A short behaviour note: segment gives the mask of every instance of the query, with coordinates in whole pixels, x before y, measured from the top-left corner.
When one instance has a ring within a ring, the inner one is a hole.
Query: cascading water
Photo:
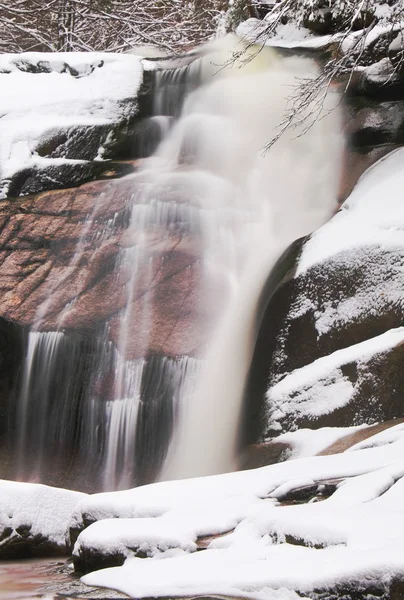
[[[49,289],[29,338],[18,406],[18,448],[20,477],[46,480],[47,452],[56,448],[63,457],[68,446],[74,449],[69,459],[80,463],[83,473],[102,470],[104,489],[117,489],[156,479],[165,457],[171,432],[172,442],[160,478],[202,475],[235,469],[243,390],[255,336],[254,318],[257,301],[264,282],[276,259],[289,243],[319,226],[334,211],[341,146],[338,111],[324,112],[320,120],[307,115],[313,122],[303,136],[307,122],[299,124],[281,137],[268,154],[263,152],[264,145],[274,137],[299,77],[313,77],[315,68],[311,61],[293,58],[284,59],[268,48],[249,59],[243,67],[231,60],[233,40],[214,46],[170,79],[164,72],[156,76],[155,107],[160,116],[153,117],[165,139],[139,172],[113,185],[110,197],[123,186],[130,190],[124,212],[107,221],[94,233],[94,226],[101,218],[97,207],[89,214],[72,260],[64,276]],[[59,309],[56,332],[41,331],[48,315],[53,312],[61,287],[71,284],[71,272],[80,280],[80,265],[89,243],[97,248],[104,243],[120,246],[114,265],[113,285],[123,290],[115,314],[96,330],[90,352],[84,337],[69,338],[68,330],[75,301]],[[36,470],[23,468],[27,454],[37,447]],[[178,108],[184,99],[183,110],[170,130],[168,116],[178,117]],[[175,285],[183,291],[179,297]]]
[[[262,149],[277,133],[288,106],[288,99],[296,92],[297,80],[315,76],[315,67],[311,61],[296,59],[281,59],[268,49],[260,54],[258,63],[253,59],[249,66],[239,69],[233,64],[187,100],[180,122],[169,140],[162,147],[168,157],[177,155],[173,150],[173,141],[179,136],[178,146],[189,138],[192,145],[192,165],[219,179],[221,188],[226,187],[229,193],[203,198],[204,205],[212,209],[212,222],[205,221],[205,236],[204,261],[206,269],[222,269],[222,276],[228,278],[230,295],[208,345],[200,375],[191,397],[182,408],[178,426],[162,475],[162,479],[201,476],[237,469],[238,441],[243,395],[255,339],[255,318],[258,300],[269,273],[280,256],[291,242],[320,226],[335,210],[342,142],[338,110],[332,110],[338,103],[337,97],[331,94],[326,98],[320,116],[311,105],[277,141],[267,154]]]

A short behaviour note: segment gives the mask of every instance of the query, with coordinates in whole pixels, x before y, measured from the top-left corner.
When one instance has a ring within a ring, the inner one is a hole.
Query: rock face
[[[179,231],[182,223],[168,235],[151,222],[149,231],[131,232],[127,229],[130,209],[129,202],[136,187],[136,180],[130,177],[124,180],[88,183],[77,189],[48,192],[18,200],[5,200],[0,203],[1,226],[0,241],[1,246],[0,283],[2,296],[1,315],[4,319],[28,326],[37,323],[41,331],[52,331],[61,328],[82,333],[92,333],[110,320],[110,339],[115,342],[120,332],[116,316],[126,303],[125,286],[130,276],[130,265],[120,270],[118,264],[122,251],[137,243],[142,234],[142,250],[149,253],[153,272],[141,274],[131,310],[136,314],[145,309],[145,303],[151,301],[153,313],[148,339],[149,353],[171,355],[194,354],[201,342],[201,333],[193,317],[197,304],[195,296],[199,272],[197,237]],[[143,357],[143,340],[138,338],[130,347],[130,358]]]
[[[13,478],[18,462],[24,465],[18,476],[25,478],[35,471],[41,481],[54,485],[77,486],[81,489],[98,489],[107,458],[109,439],[114,435],[106,403],[122,395],[116,351],[125,335],[124,358],[128,365],[126,371],[135,373],[130,394],[139,394],[143,400],[137,414],[135,449],[133,432],[129,448],[130,462],[136,461],[137,483],[153,480],[164,457],[174,417],[174,406],[181,389],[182,377],[206,342],[210,322],[222,300],[209,291],[209,284],[201,262],[201,232],[189,225],[197,216],[198,206],[184,206],[180,196],[161,197],[157,203],[150,202],[140,191],[145,184],[143,173],[139,172],[122,179],[93,182],[71,189],[41,193],[33,196],[0,202],[1,225],[0,284],[2,295],[0,314],[4,335],[4,360],[0,367],[0,422],[4,457],[9,457],[5,447],[12,445],[21,456],[1,461],[0,476]],[[207,291],[204,304],[198,299],[202,278]],[[212,280],[211,290],[220,290],[220,282]],[[53,465],[46,459],[50,447],[53,454]],[[127,474],[133,484],[132,467],[126,466]],[[25,358],[33,355],[32,369]],[[91,457],[90,463],[79,456]]]
[[[402,146],[404,142],[404,103],[403,98],[404,80],[387,58],[366,68],[354,75],[348,91],[345,96],[345,130],[347,142],[340,192],[340,202],[344,201],[352,191],[360,176],[375,162],[396,148]]]
[[[402,369],[404,338],[402,303],[402,270],[404,262],[404,242],[400,226],[403,220],[403,211],[398,191],[401,187],[404,151],[399,149],[367,172],[348,200],[330,223],[304,241],[301,253],[270,297],[261,325],[251,372],[250,392],[253,397],[266,395],[266,412],[267,436],[300,427],[343,426],[381,421],[404,416],[404,401],[402,393],[404,382]]]

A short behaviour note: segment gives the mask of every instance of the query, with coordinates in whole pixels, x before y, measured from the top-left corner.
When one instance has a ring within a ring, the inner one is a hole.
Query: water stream
[[[79,336],[71,336],[66,325],[72,306],[66,306],[59,314],[57,331],[43,332],[43,324],[64,278],[49,290],[49,299],[39,307],[36,321],[29,335],[17,411],[18,477],[25,479],[45,481],[50,455],[70,456],[86,472],[96,473],[105,489],[118,489],[158,478],[174,478],[223,472],[236,468],[243,393],[255,338],[254,316],[260,291],[275,261],[292,241],[320,226],[335,210],[341,141],[338,109],[327,111],[338,102],[330,92],[321,119],[306,114],[312,126],[298,122],[266,153],[262,149],[276,134],[299,79],[316,76],[315,63],[297,58],[282,58],[269,48],[251,56],[246,64],[231,60],[234,40],[211,46],[191,65],[169,75],[163,70],[156,75],[155,115],[163,136],[162,143],[137,174],[125,178],[121,185],[132,186],[123,234],[121,222],[104,222],[96,240],[92,236],[94,222],[100,219],[96,206],[88,216],[70,268],[77,268],[87,245],[116,239],[118,229],[124,241],[115,264],[115,285],[122,287],[122,305],[113,319],[107,320],[88,350],[88,342]],[[189,319],[193,326],[176,326],[176,300],[156,284],[173,255],[166,250],[179,248],[193,259],[188,265],[172,268],[189,285],[194,304]],[[35,466],[27,466],[27,456],[35,450]],[[167,351],[168,340],[177,339],[175,350]],[[165,334],[167,318],[174,324]]]

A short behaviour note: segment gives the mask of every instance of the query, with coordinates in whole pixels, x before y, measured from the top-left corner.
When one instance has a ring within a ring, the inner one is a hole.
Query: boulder
[[[376,99],[380,101],[402,101],[404,89],[404,80],[403,73],[392,63],[390,59],[386,57],[384,52],[380,59],[371,62],[371,64],[361,71],[353,88],[355,94],[358,95]]]
[[[404,416],[404,399],[402,393],[404,382],[402,370],[404,333],[400,291],[402,287],[401,273],[404,262],[404,241],[399,226],[404,216],[398,192],[402,184],[394,178],[402,177],[404,154],[402,148],[383,159],[365,174],[348,200],[330,223],[304,241],[301,251],[278,284],[267,293],[267,304],[262,319],[251,369],[247,398],[255,407],[263,399],[266,407],[260,421],[268,436],[302,427],[345,426],[379,422]]]
[[[70,544],[68,534],[68,523],[77,504],[86,496],[82,493],[48,487],[44,485],[5,481],[0,481],[1,502],[0,507],[0,559],[11,559],[43,556],[66,555],[70,549]]]
[[[3,54],[0,59],[0,81],[3,92],[0,101],[0,111],[2,118],[0,125],[0,198],[30,194],[49,189],[64,188],[97,178],[106,169],[105,162],[115,157],[133,159],[146,154],[149,149],[144,143],[143,122],[151,113],[152,72],[144,70],[141,57],[131,55],[104,53],[24,53],[20,54]],[[137,123],[141,129],[137,133]]]

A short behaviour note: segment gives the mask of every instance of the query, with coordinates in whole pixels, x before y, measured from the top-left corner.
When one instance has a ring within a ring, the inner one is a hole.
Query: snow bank
[[[265,43],[266,46],[276,47],[290,49],[296,49],[318,50],[329,46],[331,43],[340,41],[344,36],[344,34],[340,34],[317,36],[303,26],[291,23],[277,25],[274,31],[268,37],[269,22],[252,18],[241,23],[237,29],[237,35],[241,38],[259,44]]]
[[[5,481],[0,481],[0,557],[9,557],[19,553],[20,548],[25,552],[28,548],[28,555],[40,554],[46,551],[68,551],[68,528],[73,511],[79,502],[84,498],[85,494],[77,492],[35,484]]]
[[[387,589],[392,582],[404,576],[404,560],[401,549],[404,532],[404,465],[402,459],[404,448],[404,427],[400,425],[378,435],[378,443],[370,448],[372,438],[366,439],[366,447],[338,455],[299,459],[255,470],[192,480],[156,484],[124,492],[96,495],[84,499],[73,521],[77,524],[84,514],[87,519],[101,519],[108,515],[131,517],[114,528],[110,520],[94,523],[79,536],[74,551],[76,557],[91,549],[101,554],[121,543],[126,547],[124,566],[99,570],[83,577],[84,584],[113,588],[135,597],[184,596],[215,594],[237,597],[241,596],[266,600],[294,598],[295,592],[309,593],[315,590],[348,589],[359,591],[370,589]],[[314,483],[313,502],[285,506],[279,503],[287,487],[289,491]],[[342,479],[332,496],[320,502],[323,483]],[[198,537],[212,534],[227,534],[212,540],[206,550],[196,552]],[[132,543],[147,550],[148,558],[135,558]]]
[[[45,146],[60,131],[68,132],[76,128],[105,126],[121,122],[131,116],[136,106],[136,96],[142,81],[142,62],[140,56],[103,53],[23,53],[0,55],[0,198],[6,196],[11,177],[23,169],[34,167],[42,168],[61,163],[74,164],[75,158],[45,156],[43,152],[38,153],[38,149]],[[98,154],[102,158],[102,147]]]

